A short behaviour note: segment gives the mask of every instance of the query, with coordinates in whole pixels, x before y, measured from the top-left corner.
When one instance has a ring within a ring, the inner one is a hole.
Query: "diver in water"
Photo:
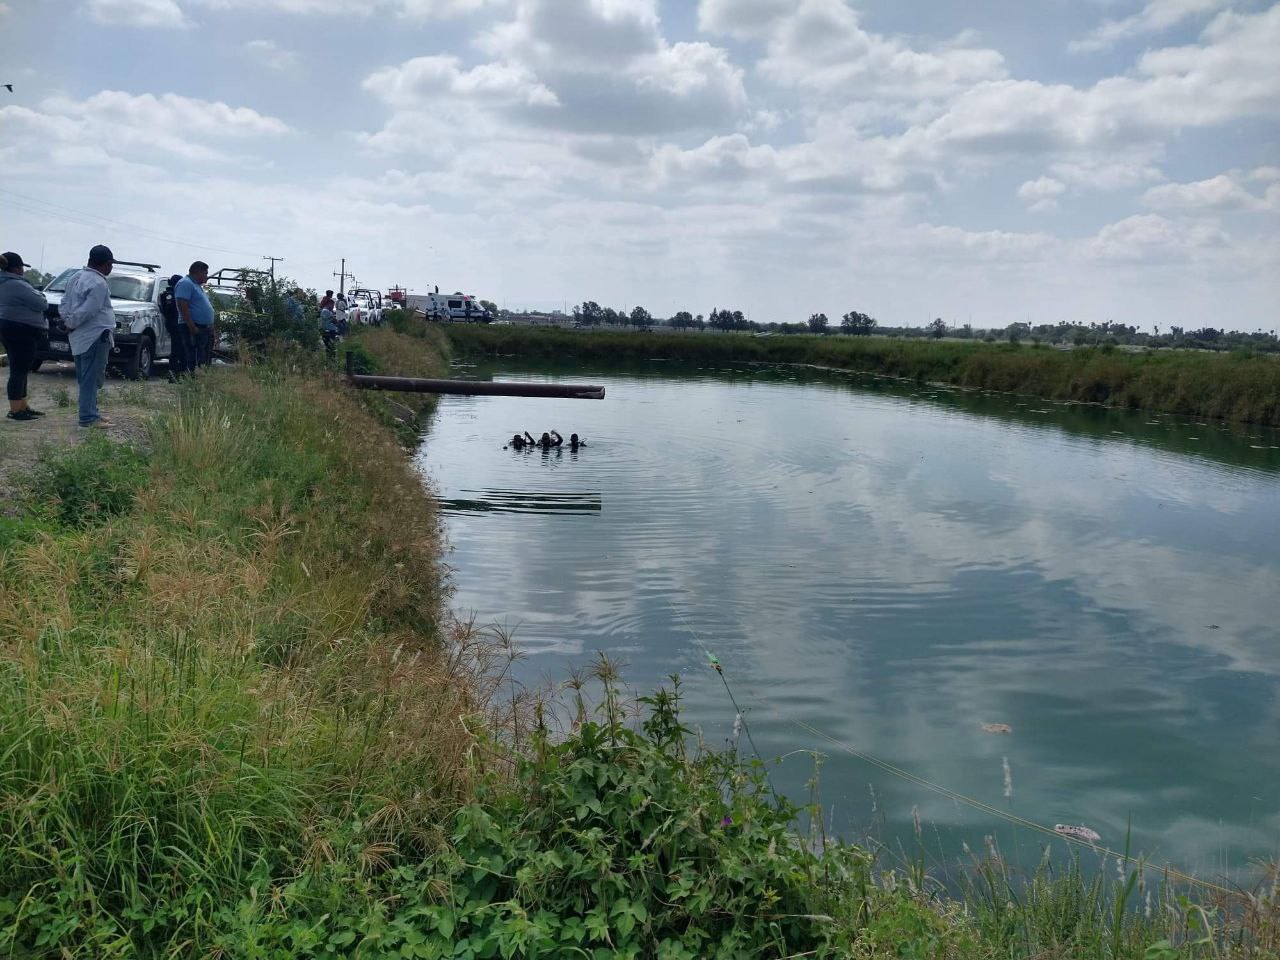
[[[522,451],[526,447],[536,446],[536,442],[526,430],[522,436],[520,433],[514,434],[504,449],[513,448],[518,451]]]
[[[581,447],[585,447],[586,443],[585,438],[580,439],[576,433],[572,433],[569,441],[570,449],[571,451],[576,452]]]

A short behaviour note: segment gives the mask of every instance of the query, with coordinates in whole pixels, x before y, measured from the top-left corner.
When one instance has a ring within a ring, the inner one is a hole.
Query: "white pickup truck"
[[[108,363],[131,379],[146,379],[151,376],[154,360],[169,358],[171,351],[171,342],[162,319],[159,306],[161,294],[167,287],[167,277],[159,274],[159,265],[117,261],[107,280],[116,320],[115,342]],[[38,369],[44,361],[70,360],[72,356],[66,326],[55,318],[50,323],[48,344],[37,352],[34,368]],[[81,268],[70,268],[63,271],[43,289],[44,294],[50,305],[59,304],[70,280]]]

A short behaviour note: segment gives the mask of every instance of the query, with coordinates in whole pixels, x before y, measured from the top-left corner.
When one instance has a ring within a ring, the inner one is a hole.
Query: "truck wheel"
[[[44,361],[40,359],[36,359],[32,361],[30,368],[31,372],[38,372],[41,367]]]
[[[140,338],[137,349],[129,360],[125,368],[124,373],[127,378],[135,380],[146,380],[151,377],[154,358],[154,348],[152,339],[149,335],[145,335]]]

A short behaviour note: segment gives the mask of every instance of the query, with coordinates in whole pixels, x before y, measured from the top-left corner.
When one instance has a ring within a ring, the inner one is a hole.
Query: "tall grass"
[[[146,946],[178,957],[212,946],[222,911],[304,871],[337,860],[371,866],[398,858],[421,859],[439,846],[441,819],[473,791],[478,742],[502,721],[488,707],[494,653],[448,624],[436,510],[392,440],[354,398],[315,378],[248,369],[219,371],[184,390],[177,410],[155,424],[150,462],[104,441],[59,457],[48,465],[0,554],[0,944],[14,955],[134,956]]]
[[[445,328],[458,353],[611,360],[664,358],[711,362],[730,361],[811,364],[963,386],[1025,394],[1052,400],[1084,402],[1202,417],[1280,426],[1280,358],[1228,355],[1189,351],[1119,351],[1107,347],[1066,350],[1008,344],[836,336],[753,336],[749,334],[648,334],[628,332],[583,332],[554,328],[502,327],[459,324]]]

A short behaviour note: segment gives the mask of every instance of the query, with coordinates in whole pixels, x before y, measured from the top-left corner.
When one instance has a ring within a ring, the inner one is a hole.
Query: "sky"
[[[307,287],[336,286],[341,257],[361,285],[466,291],[510,307],[559,308],[584,300],[661,315],[739,308],[761,323],[865,311],[885,325],[1097,322],[1272,330],[1280,326],[1280,6],[1266,0],[976,0],[964,4],[891,0],[0,0],[0,102],[0,244],[51,272],[83,262],[89,245],[105,241],[121,259],[155,262],[177,273],[198,257],[217,267],[264,265],[267,254]]]

